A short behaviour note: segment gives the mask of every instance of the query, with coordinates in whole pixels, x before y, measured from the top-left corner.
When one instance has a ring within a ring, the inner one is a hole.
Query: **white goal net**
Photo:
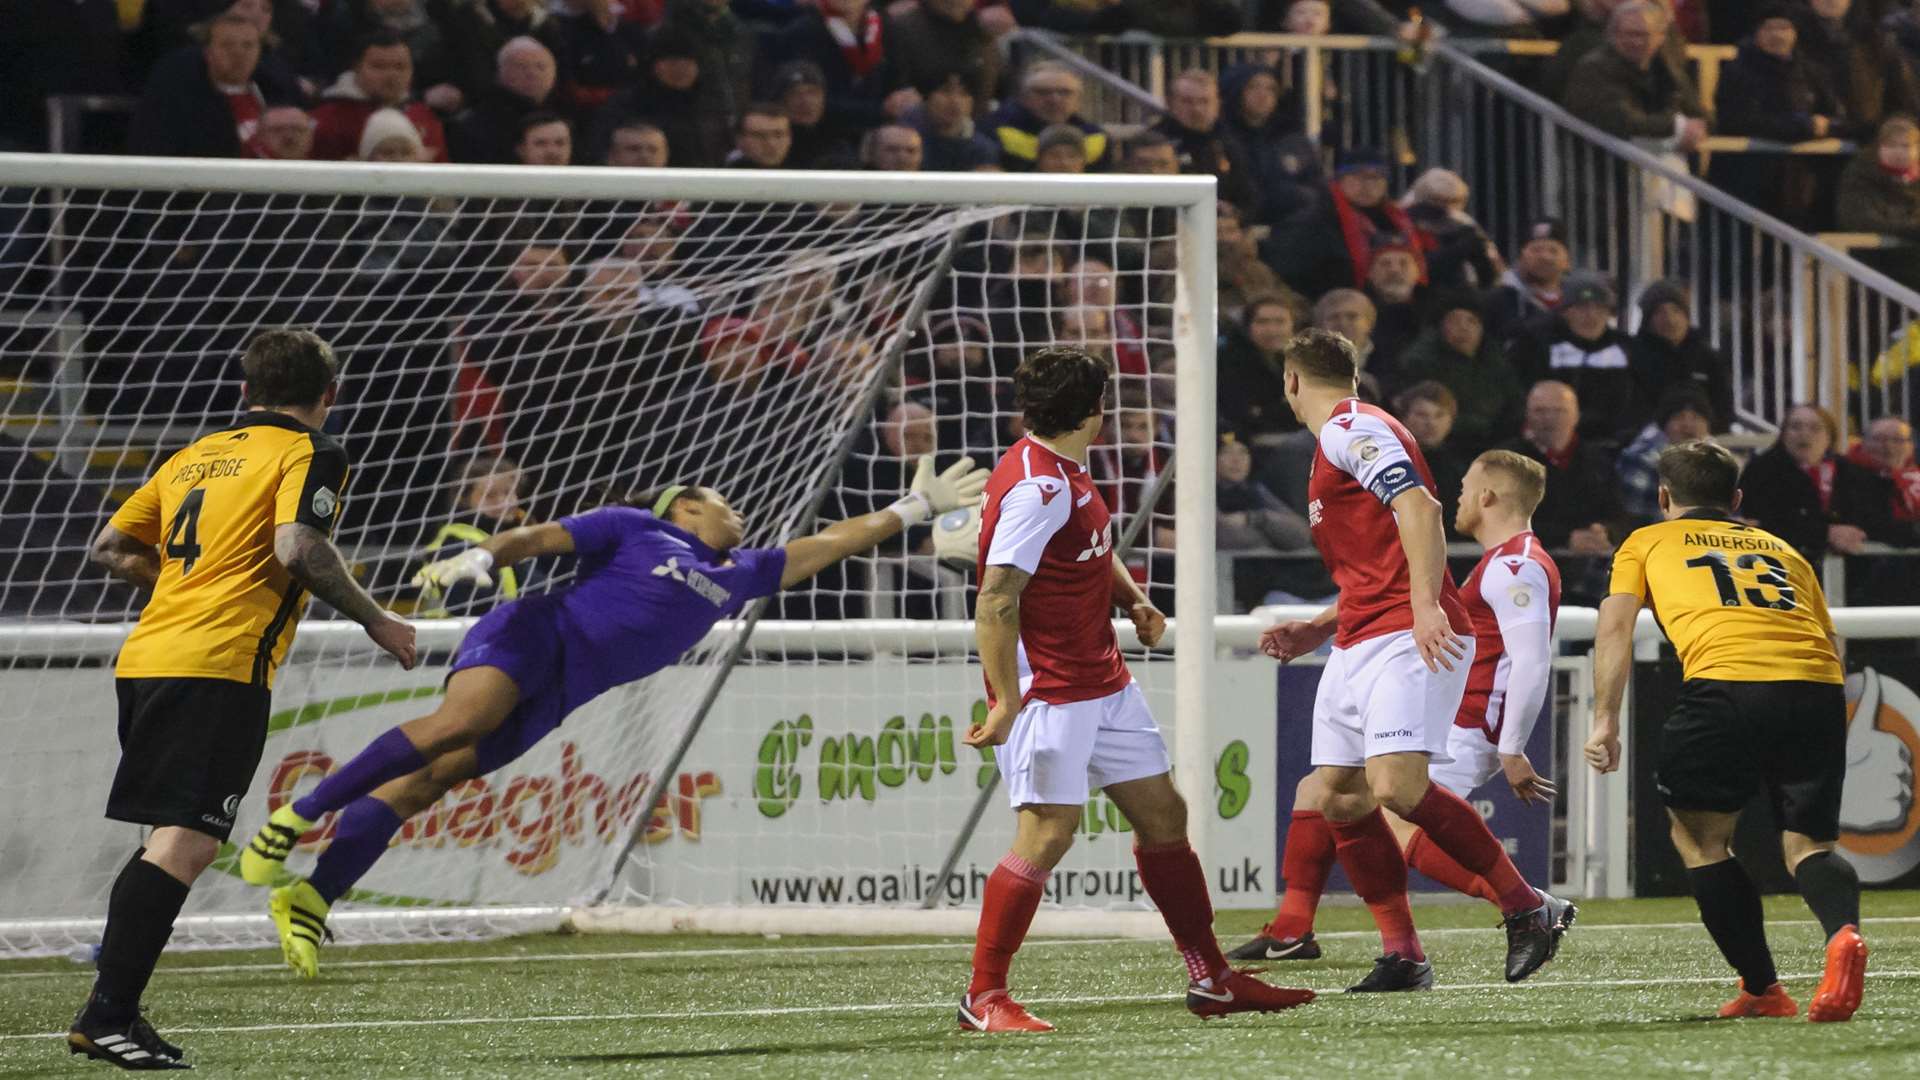
[[[464,626],[495,603],[567,585],[567,563],[518,565],[488,592],[423,596],[405,583],[422,561],[517,522],[547,520],[667,481],[717,486],[749,517],[748,545],[775,545],[811,525],[877,509],[901,493],[918,453],[990,463],[1019,434],[1008,376],[1025,352],[1052,342],[1085,343],[1112,356],[1119,376],[1109,429],[1092,462],[1136,572],[1171,611],[1175,560],[1181,561],[1182,656],[1204,661],[1213,595],[1212,546],[1212,192],[1206,181],[208,164],[0,156],[0,485],[0,878],[0,951],[80,950],[96,938],[110,883],[140,831],[100,817],[117,754],[112,658],[145,597],[87,565],[88,539],[164,456],[242,409],[236,358],[256,331],[306,325],[330,340],[343,363],[341,400],[327,426],[346,443],[354,467],[334,537],[380,600],[421,620],[424,663],[405,673],[374,652],[352,625],[313,609],[276,684],[268,746],[233,833],[236,841],[384,729],[431,709]],[[593,902],[661,911],[970,905],[1011,832],[1003,797],[968,826],[993,766],[958,739],[982,701],[979,669],[970,662],[970,575],[937,565],[921,530],[832,571],[714,634],[673,668],[596,700],[526,756],[414,818],[334,919],[343,940],[402,939],[552,924],[564,909]],[[1066,905],[1144,907],[1120,816],[1097,795],[1055,899]],[[194,890],[176,942],[253,944],[271,936],[262,894],[238,882],[229,848]],[[1212,749],[1179,734],[1206,691],[1184,684],[1176,711],[1172,660],[1136,659],[1197,805],[1213,798]],[[1174,529],[1175,385],[1190,483]],[[293,856],[302,870],[330,837],[324,821]]]

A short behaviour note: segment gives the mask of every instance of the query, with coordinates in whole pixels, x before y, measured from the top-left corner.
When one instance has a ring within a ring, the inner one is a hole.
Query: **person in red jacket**
[[[370,36],[361,43],[353,65],[322,93],[322,103],[312,111],[315,128],[312,156],[315,160],[343,160],[356,158],[367,119],[380,108],[392,108],[404,114],[420,134],[429,161],[444,163],[448,160],[446,137],[441,122],[429,106],[411,98],[414,67],[410,46],[400,37],[389,32]]]

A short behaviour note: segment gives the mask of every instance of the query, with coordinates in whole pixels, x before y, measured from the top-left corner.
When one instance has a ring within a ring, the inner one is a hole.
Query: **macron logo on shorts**
[[[1404,728],[1394,730],[1373,732],[1371,737],[1378,740],[1397,738],[1414,738],[1419,736],[1413,730]]]

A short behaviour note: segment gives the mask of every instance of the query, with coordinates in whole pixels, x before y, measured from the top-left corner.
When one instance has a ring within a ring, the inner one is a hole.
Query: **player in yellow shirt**
[[[1825,974],[1807,1011],[1810,1021],[1846,1021],[1860,1005],[1868,949],[1859,932],[1859,881],[1853,868],[1836,853],[1848,721],[1838,643],[1820,584],[1809,564],[1784,541],[1737,518],[1739,466],[1730,451],[1707,440],[1670,446],[1658,459],[1658,500],[1666,520],[1633,532],[1614,555],[1610,590],[1600,609],[1595,652],[1595,718],[1584,756],[1602,774],[1619,766],[1619,710],[1631,667],[1634,623],[1642,606],[1649,605],[1682,660],[1684,684],[1661,732],[1656,784],[1669,812],[1672,836],[1709,934],[1741,978],[1741,992],[1719,1010],[1722,1017],[1795,1016],[1799,1008],[1780,984],[1766,937],[1759,892],[1729,848],[1740,813],[1757,791],[1766,793],[1781,831],[1785,858],[1803,897],[1828,934]]]
[[[145,844],[122,869],[112,888],[94,987],[68,1034],[69,1051],[134,1070],[185,1069],[180,1049],[162,1039],[140,1014],[139,1001],[192,884],[228,836],[264,748],[273,674],[289,648],[309,592],[362,625],[372,640],[407,668],[415,663],[414,629],[381,607],[353,580],[341,555],[328,538],[346,484],[347,460],[342,446],[319,430],[336,396],[336,365],[330,346],[308,330],[272,330],[253,339],[242,360],[248,411],[232,425],[203,436],[165,461],[113,516],[94,542],[92,558],[116,577],[154,590],[115,665],[121,755],[105,816],[151,827]]]

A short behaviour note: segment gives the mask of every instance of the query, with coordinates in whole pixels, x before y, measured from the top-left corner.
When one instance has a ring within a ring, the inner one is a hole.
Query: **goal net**
[[[495,589],[432,596],[407,585],[417,566],[515,523],[549,520],[670,480],[716,486],[749,518],[748,545],[776,545],[812,525],[878,509],[903,492],[918,454],[990,464],[1019,434],[1009,375],[1024,353],[1050,342],[1084,343],[1113,357],[1118,374],[1109,427],[1090,463],[1130,545],[1125,560],[1171,612],[1175,371],[1211,361],[1211,303],[1185,310],[1184,271],[1211,266],[1211,185],[1190,181],[194,164],[0,156],[0,362],[6,365],[0,567],[0,714],[10,751],[0,759],[0,950],[79,951],[96,939],[110,885],[141,831],[100,817],[117,755],[111,659],[145,597],[87,565],[89,537],[164,457],[242,409],[237,358],[252,334],[275,325],[307,325],[331,341],[343,365],[340,400],[328,422],[354,463],[334,537],[377,598],[420,621],[423,663],[402,672],[329,611],[311,609],[276,683],[267,750],[239,811],[235,842],[386,728],[431,710],[464,628],[493,605],[568,585],[566,560],[507,568]],[[675,667],[599,698],[503,772],[464,783],[410,822],[334,918],[342,940],[408,939],[549,925],[585,903],[687,918],[710,908],[777,912],[849,904],[903,911],[973,902],[1011,832],[1003,796],[969,829],[993,764],[958,738],[984,706],[969,624],[971,575],[936,563],[925,528],[828,572],[714,633]],[[1122,818],[1097,796],[1055,900],[1067,905],[1143,908]],[[239,882],[232,844],[194,890],[175,941],[211,945],[270,940],[264,893]],[[1175,730],[1173,662],[1135,657],[1164,725]],[[1194,431],[1203,471],[1191,497],[1211,499],[1211,383]],[[330,841],[330,819],[304,838],[291,862],[301,872]],[[1209,568],[1193,590],[1203,622],[1213,603]]]

